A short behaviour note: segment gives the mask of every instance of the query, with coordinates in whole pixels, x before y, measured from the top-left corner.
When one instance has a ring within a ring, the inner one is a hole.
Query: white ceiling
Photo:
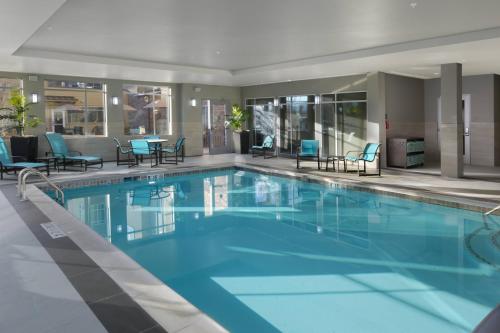
[[[308,0],[141,0],[47,0],[40,2],[25,0],[0,0],[4,9],[0,16],[20,23],[24,29],[0,33],[2,40],[12,40],[8,47],[0,47],[0,70],[156,81],[185,82],[231,85],[245,85],[311,78],[364,73],[377,70],[424,78],[435,77],[441,63],[464,62],[464,74],[500,73],[500,1],[496,0]],[[31,19],[24,19],[27,11]]]

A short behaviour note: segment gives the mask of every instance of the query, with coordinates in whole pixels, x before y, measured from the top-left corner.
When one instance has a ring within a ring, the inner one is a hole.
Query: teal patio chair
[[[113,136],[113,140],[115,144],[116,148],[116,162],[117,166],[125,164],[129,165],[129,160],[124,160],[120,159],[120,155],[127,155],[127,157],[131,148],[129,147],[131,146],[126,146],[122,145],[118,138],[114,137]]]
[[[136,139],[130,141],[130,148],[128,154],[128,162],[129,160],[128,166],[130,167],[139,165],[139,160],[143,161],[142,160],[144,156],[149,157],[151,163],[151,167],[156,166],[158,163],[157,150],[149,144],[146,139]],[[155,159],[155,163],[153,166],[153,157]],[[135,161],[135,164],[132,164],[133,161]]]
[[[266,152],[271,151],[275,151],[274,144],[274,135],[267,135],[264,139],[262,145],[254,145],[251,147],[252,153],[252,157],[254,157],[262,155],[264,156],[264,159],[266,159]],[[276,154],[272,154],[269,158],[272,158]]]
[[[318,164],[318,169],[319,171],[321,166],[320,164],[319,145],[319,141],[317,140],[301,140],[301,143],[296,155],[297,161],[297,170],[300,166],[300,160],[306,158],[316,159]]]
[[[4,173],[8,174],[9,171],[14,171],[14,173],[25,168],[45,169],[48,177],[50,175],[48,163],[28,162],[14,162],[14,159],[24,159],[24,157],[11,156],[8,151],[5,143],[3,138],[0,138],[0,179],[4,180],[3,179],[3,175]]]
[[[177,140],[175,145],[162,148],[162,152],[165,156],[165,160],[162,164],[178,164],[178,158],[181,157],[181,162],[184,162],[184,148],[185,138],[182,136],[177,139]],[[175,159],[169,159],[169,157],[175,157]]]
[[[344,160],[359,164],[358,165],[358,175],[362,175],[367,176],[372,175],[376,175],[381,176],[380,157],[380,149],[381,145],[376,143],[367,143],[363,151],[362,152],[356,151],[349,151],[346,155]],[[375,161],[377,158],[377,166],[378,172],[374,174],[368,174],[366,171],[366,163]],[[363,161],[363,170],[361,173],[360,164]]]
[[[61,134],[52,132],[50,133],[46,133],[45,135],[48,141],[51,150],[50,154],[58,159],[58,164],[61,163],[63,164],[63,169],[66,170],[66,165],[69,164],[79,163],[82,170],[87,171],[87,168],[91,165],[95,165],[99,164],[101,169],[103,166],[103,160],[101,157],[97,156],[82,155],[82,153],[78,151],[71,151],[68,149],[64,139]]]

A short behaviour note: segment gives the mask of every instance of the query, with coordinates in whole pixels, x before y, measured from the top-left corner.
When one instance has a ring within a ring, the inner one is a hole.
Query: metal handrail
[[[63,204],[65,200],[64,193],[60,187],[55,184],[50,180],[43,173],[36,169],[30,168],[25,168],[19,173],[18,178],[18,183],[17,190],[18,196],[20,196],[22,200],[26,200],[26,181],[29,176],[34,175],[38,176],[42,179],[51,187],[55,190],[56,199]]]
[[[489,215],[494,212],[500,209],[500,205],[498,206],[497,206],[494,208],[484,213],[484,215]]]

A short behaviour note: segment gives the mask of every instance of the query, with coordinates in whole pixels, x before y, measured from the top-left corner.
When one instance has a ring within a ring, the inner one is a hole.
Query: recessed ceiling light
[[[439,75],[441,73],[437,72],[432,73],[435,75]]]
[[[409,4],[412,9],[415,9],[417,6],[418,5],[416,1],[411,1]]]
[[[289,79],[286,81],[290,82],[293,80]]]
[[[221,53],[220,49],[219,51],[218,49],[216,52],[217,55],[220,55]]]

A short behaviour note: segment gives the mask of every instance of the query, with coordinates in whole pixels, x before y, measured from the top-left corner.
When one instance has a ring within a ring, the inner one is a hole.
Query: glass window
[[[171,89],[168,87],[163,87],[136,85],[127,84],[123,86],[123,103],[124,125],[124,131],[125,135],[142,135],[146,134],[161,135],[169,135],[172,133],[171,114]]]
[[[94,83],[75,81],[53,80],[48,80],[44,81],[45,93],[46,122],[48,130],[66,135],[106,136],[106,85],[101,83]]]
[[[11,91],[17,89],[22,90],[22,80],[14,79],[0,78],[0,108],[11,107],[8,101],[11,95]],[[16,126],[16,122],[10,119],[0,119],[0,135],[4,136],[12,134],[11,130]],[[4,110],[0,112],[1,115],[5,115],[10,114],[10,111]]]
[[[325,94],[321,95],[321,102],[324,103],[330,103],[335,102],[335,95],[333,94]]]
[[[337,104],[337,125],[340,133],[339,142],[339,148],[343,150],[341,153],[345,155],[348,151],[362,151],[365,145],[366,138],[367,116],[366,102],[346,102]]]
[[[350,92],[346,93],[338,93],[337,96],[337,101],[363,101],[367,99],[366,94],[366,92]]]
[[[274,102],[274,98],[259,98],[255,99],[247,99],[247,109],[253,117],[253,127],[251,131],[252,144],[258,145],[262,144],[265,136],[275,134],[275,121]]]

